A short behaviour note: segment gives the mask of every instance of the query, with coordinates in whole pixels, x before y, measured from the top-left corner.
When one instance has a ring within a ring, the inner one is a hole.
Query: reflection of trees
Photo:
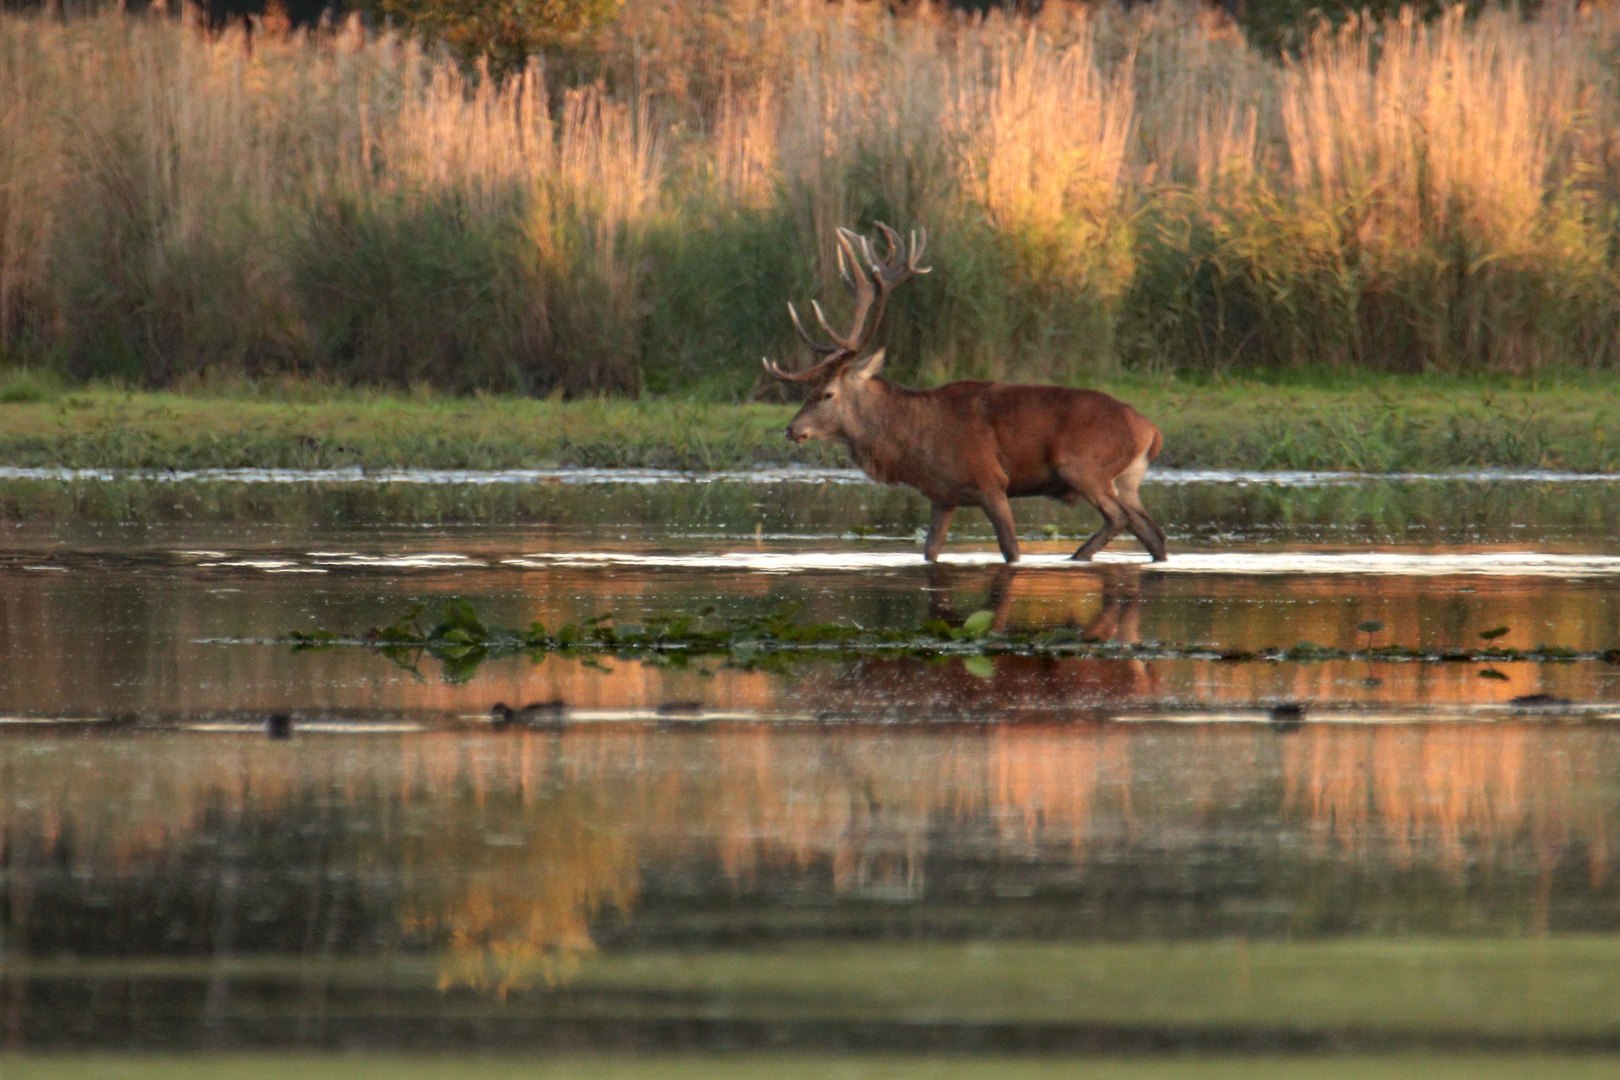
[[[575,972],[581,956],[595,949],[589,931],[591,917],[609,906],[628,912],[636,890],[634,852],[626,834],[607,821],[595,820],[578,794],[536,804],[501,797],[484,804],[476,824],[460,815],[449,815],[445,830],[413,839],[401,853],[404,873],[420,878],[421,888],[407,890],[400,919],[408,934],[430,942],[443,942],[448,955],[440,973],[440,989],[463,986],[504,996],[509,990],[530,985],[536,973],[552,985]],[[446,874],[445,861],[455,868]]]
[[[20,915],[30,924],[13,952],[59,951],[188,953],[354,951],[397,936],[377,923],[390,920],[413,942],[445,951],[440,984],[505,992],[538,976],[549,982],[566,976],[590,948],[589,921],[608,907],[629,909],[636,891],[636,837],[590,784],[569,783],[545,736],[506,740],[430,736],[327,756],[334,744],[315,739],[283,746],[232,739],[102,741],[35,757],[24,743],[4,745],[0,832],[12,926]]]
[[[398,854],[401,872],[415,887],[405,889],[401,921],[409,935],[445,945],[446,959],[440,973],[440,989],[461,986],[500,994],[529,985],[536,974],[552,985],[574,973],[582,955],[594,950],[588,924],[607,907],[628,912],[635,900],[637,851],[633,832],[623,828],[603,787],[563,779],[555,740],[537,736],[506,742],[439,737],[421,740],[408,760],[409,774],[403,797],[407,812],[420,811],[425,828],[407,833]]]
[[[1144,890],[1196,868],[1212,913],[1233,890],[1306,910],[1316,889],[1379,888],[1444,925],[1461,904],[1547,928],[1553,876],[1565,891],[1611,891],[1616,796],[1607,783],[1620,761],[1620,737],[1599,728],[1515,724],[1384,728],[1310,727],[1284,736],[1262,728],[1063,724],[937,730],[744,726],[678,733],[611,727],[488,735],[437,733],[401,739],[268,741],[201,737],[0,741],[0,827],[10,953],[364,953],[395,948],[439,950],[441,985],[501,993],[536,981],[562,981],[587,953],[603,916],[661,902],[658,883],[676,881],[682,911],[715,908],[789,883],[794,895],[831,901],[946,902],[962,874],[1018,867],[1032,885],[1088,892],[1086,919],[1147,931],[1135,915]],[[1219,929],[1215,914],[1177,925]]]

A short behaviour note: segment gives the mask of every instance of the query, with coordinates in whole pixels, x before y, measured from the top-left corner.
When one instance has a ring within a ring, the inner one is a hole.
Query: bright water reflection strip
[[[1619,718],[1620,703],[1606,702],[1593,704],[1567,704],[1558,708],[1516,707],[1510,703],[1447,704],[1424,707],[1382,707],[1366,709],[1327,708],[1309,708],[1296,718],[1280,718],[1268,709],[1192,710],[1138,708],[1117,712],[1109,718],[1116,723],[1197,725],[1246,724],[1263,726],[1294,725],[1418,725],[1456,723],[1476,724],[1560,718],[1576,722],[1612,722]]]
[[[704,472],[686,472],[662,469],[555,468],[543,469],[473,470],[392,469],[365,470],[360,468],[288,469],[215,468],[170,470],[132,469],[88,469],[0,466],[0,480],[75,481],[135,481],[165,483],[194,482],[225,482],[251,484],[404,484],[427,485],[511,485],[544,483],[649,485],[671,483],[867,483],[867,478],[857,470],[795,466]]]
[[[292,469],[207,468],[174,470],[0,466],[0,479],[60,482],[222,482],[252,484],[520,485],[524,484],[633,485],[732,483],[765,484],[856,484],[872,482],[859,470],[789,465],[754,469],[689,472],[661,469],[548,468],[495,470],[365,469],[358,468]],[[1585,473],[1536,470],[1482,470],[1436,473],[1361,473],[1357,472],[1153,469],[1143,481],[1151,485],[1218,484],[1317,487],[1384,482],[1559,483],[1588,482],[1620,483],[1620,473]]]
[[[401,722],[366,722],[310,721],[295,724],[291,730],[298,734],[375,735],[383,734],[408,734],[431,730],[428,724]],[[233,722],[221,721],[184,724],[181,730],[200,733],[266,735],[265,723]]]
[[[1168,563],[1150,564],[1145,555],[1104,552],[1092,563],[1076,563],[1063,554],[1027,554],[1019,565],[1026,568],[1085,570],[1089,567],[1135,565],[1157,573],[1284,574],[1361,574],[1431,576],[1463,574],[1570,578],[1620,576],[1620,556],[1495,551],[1472,553],[1374,552],[1200,552],[1172,555]],[[738,571],[782,574],[795,572],[899,569],[924,565],[921,553],[872,551],[736,551],[711,554],[643,554],[624,552],[583,552],[543,553],[503,560],[509,566],[540,569],[561,566]],[[953,565],[1000,565],[1003,559],[993,550],[944,554],[941,561]]]

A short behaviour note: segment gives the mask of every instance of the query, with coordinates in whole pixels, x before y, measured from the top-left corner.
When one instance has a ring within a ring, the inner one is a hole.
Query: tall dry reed
[[[1620,362],[1620,79],[1620,14],[1552,3],[1531,20],[1509,12],[1325,29],[1295,61],[1270,61],[1204,9],[1166,4],[1127,11],[1050,5],[1034,20],[804,0],[636,0],[586,58],[493,81],[405,39],[348,25],[315,33],[207,32],[180,21],[105,15],[67,21],[0,15],[0,350],[14,361],[56,364],[75,374],[161,384],[224,370],[469,389],[657,391],[732,396],[753,387],[758,355],[792,353],[782,302],[816,293],[838,308],[831,244],[837,224],[929,226],[936,273],[897,295],[885,333],[898,371],[936,380],[963,374],[1072,380],[1115,367],[1352,366],[1391,370],[1609,368]]]

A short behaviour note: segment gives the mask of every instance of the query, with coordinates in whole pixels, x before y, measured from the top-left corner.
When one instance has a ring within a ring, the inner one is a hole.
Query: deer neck
[[[921,407],[913,395],[881,378],[873,378],[865,392],[856,398],[850,419],[846,423],[841,438],[858,467],[880,483],[906,482],[915,469],[915,458],[920,451],[915,434],[923,426],[914,415]]]

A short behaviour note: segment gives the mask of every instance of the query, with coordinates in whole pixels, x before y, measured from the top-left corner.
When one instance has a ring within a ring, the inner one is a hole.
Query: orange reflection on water
[[[1317,845],[1338,844],[1358,855],[1377,843],[1404,864],[1421,857],[1455,870],[1516,842],[1529,841],[1544,864],[1578,841],[1588,852],[1591,885],[1596,888],[1608,879],[1611,805],[1601,800],[1571,798],[1571,793],[1595,791],[1613,774],[1615,762],[1597,751],[1611,742],[1609,735],[1579,729],[1562,732],[1539,725],[1514,723],[1489,725],[1437,725],[1386,727],[1307,726],[1286,741],[1284,808],[1301,815]]]
[[[1120,866],[1204,861],[1259,831],[1278,840],[1265,859],[1235,853],[1232,870],[1286,899],[1298,866],[1325,864],[1378,882],[1401,870],[1436,867],[1456,882],[1445,888],[1517,890],[1532,872],[1531,929],[1547,925],[1553,869],[1584,866],[1587,889],[1613,891],[1614,818],[1620,811],[1620,736],[1605,727],[1526,723],[1381,727],[1309,725],[1287,734],[1256,725],[1076,724],[945,729],[723,726],[679,733],[635,724],[477,735],[447,731],[359,739],[302,735],[289,744],[229,736],[13,738],[0,742],[0,837],[13,901],[39,877],[62,871],[103,883],[181,863],[181,853],[246,821],[272,831],[303,829],[310,806],[328,806],[350,865],[401,883],[393,917],[407,938],[441,952],[441,984],[500,994],[536,981],[563,981],[594,948],[592,924],[610,910],[633,922],[649,870],[676,873],[735,892],[784,875],[831,898],[927,902],[935,857],[947,853],[957,866],[1065,866],[1082,881]]]
[[[560,700],[577,709],[647,709],[678,700],[727,711],[860,712],[867,701],[913,714],[982,715],[1008,706],[1036,717],[1154,700],[1216,705],[1293,699],[1398,706],[1497,702],[1542,691],[1584,702],[1620,700],[1620,667],[1497,664],[1503,680],[1481,679],[1481,666],[1334,662],[1293,665],[1074,660],[1052,665],[1020,658],[1000,658],[987,680],[961,666],[887,663],[808,667],[799,676],[737,669],[712,660],[681,670],[608,659],[609,674],[574,659],[517,657],[484,664],[464,685],[445,682],[435,661],[423,661],[421,679],[362,649],[298,654],[265,644],[224,644],[218,639],[314,628],[309,587],[252,577],[230,580],[239,592],[222,599],[197,582],[109,596],[105,581],[68,575],[9,578],[0,606],[0,712],[34,716],[139,714],[187,717],[277,711],[445,715],[486,713],[492,704]],[[1620,608],[1613,589],[1588,581],[1473,576],[1157,574],[1116,565],[1092,571],[941,569],[938,574],[799,583],[764,574],[726,574],[719,578],[639,572],[495,575],[491,570],[410,580],[413,593],[477,595],[481,574],[502,591],[479,606],[492,621],[519,626],[537,618],[550,627],[611,609],[697,610],[720,594],[763,611],[778,600],[803,599],[806,620],[857,618],[871,626],[921,625],[931,614],[959,619],[983,607],[1014,628],[1070,626],[1091,638],[1125,643],[1151,641],[1236,650],[1314,643],[1335,648],[1396,644],[1449,648],[1481,645],[1480,630],[1507,625],[1501,644],[1596,650],[1620,647]],[[335,579],[319,616],[337,629],[362,628],[379,618],[376,593],[361,580]],[[1387,625],[1372,636],[1355,629],[1370,619]]]

